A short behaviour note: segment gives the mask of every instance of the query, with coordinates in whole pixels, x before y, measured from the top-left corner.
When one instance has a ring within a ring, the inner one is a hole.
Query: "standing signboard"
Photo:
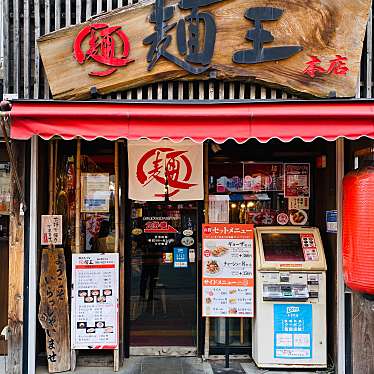
[[[203,290],[202,291],[202,304],[203,316],[208,317],[254,317],[254,311],[253,305],[254,297],[253,245],[253,225],[243,224],[204,224],[202,232],[203,238],[202,281]]]
[[[70,352],[69,319],[67,283],[64,250],[63,248],[43,248],[41,256],[40,287],[39,285],[40,299],[38,317],[40,324],[45,331],[46,339],[46,357],[48,364],[48,371],[51,373],[58,372],[62,372],[70,370]]]
[[[118,253],[106,253],[96,254],[73,254],[72,259],[72,298],[71,325],[72,349],[114,349],[118,348],[118,328],[119,324],[118,311],[119,258]]]

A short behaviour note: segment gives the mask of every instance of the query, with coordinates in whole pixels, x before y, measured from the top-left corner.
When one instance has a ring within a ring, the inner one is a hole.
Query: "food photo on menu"
[[[208,242],[207,245],[208,252],[211,258],[212,257],[215,259],[208,260],[205,267],[205,271],[207,275],[214,275],[219,274],[221,270],[221,266],[219,258],[221,258],[226,255],[229,254],[229,248],[223,245],[218,245],[214,242]]]
[[[206,267],[206,273],[209,274],[215,274],[219,273],[220,269],[218,262],[215,260],[211,260],[207,262]]]
[[[93,303],[94,301],[94,297],[92,296],[87,296],[85,297],[84,298],[84,303]]]

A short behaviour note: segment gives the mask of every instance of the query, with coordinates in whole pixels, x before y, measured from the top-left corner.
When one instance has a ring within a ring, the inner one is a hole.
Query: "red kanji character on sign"
[[[93,24],[83,28],[78,34],[74,42],[73,49],[75,58],[81,65],[90,58],[95,61],[111,67],[103,71],[93,71],[88,74],[92,76],[107,76],[116,71],[118,67],[124,66],[135,60],[132,59],[128,59],[130,48],[130,44],[126,35],[121,29],[121,26],[116,26],[110,27],[106,24]],[[115,57],[116,51],[115,45],[117,39],[122,42],[120,57]],[[89,35],[88,45],[89,47],[86,52],[82,52],[82,44]]]
[[[152,182],[156,182],[164,185],[167,183],[170,188],[174,190],[168,194],[169,197],[175,195],[182,189],[186,190],[196,185],[193,183],[188,183],[192,174],[192,166],[187,154],[189,152],[182,150],[176,150],[172,148],[155,148],[145,153],[141,158],[137,166],[137,178],[140,183],[145,186]],[[155,196],[165,197],[165,194],[155,194]]]
[[[336,58],[331,60],[330,61],[330,65],[328,71],[327,69],[327,74],[333,73],[337,75],[346,75],[346,74],[349,70],[349,69],[346,65],[347,58],[340,55],[336,55]]]
[[[321,60],[319,60],[317,56],[310,56],[312,60],[306,63],[307,66],[303,72],[304,74],[308,74],[311,78],[314,78],[315,77],[317,72],[320,73],[325,73],[326,70],[318,64],[322,63],[321,62]]]

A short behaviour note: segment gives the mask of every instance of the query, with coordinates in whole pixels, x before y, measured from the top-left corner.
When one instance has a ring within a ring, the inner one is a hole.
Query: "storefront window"
[[[82,142],[81,161],[81,181],[76,181],[76,157],[75,148],[70,143],[64,142],[59,143],[61,150],[57,169],[56,214],[63,214],[64,241],[70,249],[75,244],[75,238],[76,185],[80,182],[81,195],[80,230],[80,251],[101,253],[106,252],[114,252],[114,238],[115,234],[114,219],[114,174],[113,145],[102,141],[94,141],[96,143]]]

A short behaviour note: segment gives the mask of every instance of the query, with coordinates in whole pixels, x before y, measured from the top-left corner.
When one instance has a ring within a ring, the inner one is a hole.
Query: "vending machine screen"
[[[262,244],[264,253],[265,261],[293,262],[294,261],[305,262],[304,255],[301,239],[299,233],[261,233]]]

